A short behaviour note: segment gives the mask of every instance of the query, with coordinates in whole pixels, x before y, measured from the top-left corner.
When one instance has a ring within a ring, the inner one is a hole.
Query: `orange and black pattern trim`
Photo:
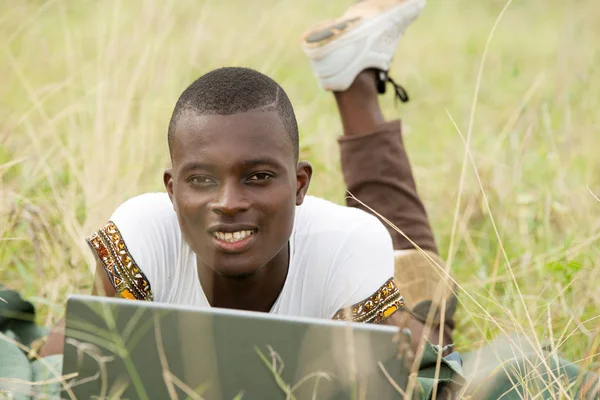
[[[115,289],[123,298],[152,301],[153,297],[151,287],[149,282],[129,252],[119,231],[114,223],[111,220],[105,227],[97,231],[86,240],[95,254],[102,264],[108,276],[111,283]]]
[[[401,308],[405,306],[405,302],[392,278],[390,278],[386,283],[377,290],[375,294],[364,300],[355,304],[348,308],[339,310],[333,317],[334,320],[345,320],[353,322],[366,323],[379,323],[384,321]]]

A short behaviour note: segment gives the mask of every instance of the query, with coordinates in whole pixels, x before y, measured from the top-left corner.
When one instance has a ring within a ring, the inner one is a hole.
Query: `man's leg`
[[[437,253],[437,249],[424,206],[418,196],[409,160],[403,145],[400,121],[385,122],[379,104],[374,70],[368,70],[359,74],[348,90],[334,93],[343,126],[343,135],[340,140],[342,170],[348,191],[360,201],[347,197],[347,205],[363,209],[370,212],[369,207],[390,221],[406,235],[406,237],[387,224],[395,250],[415,249],[413,243],[421,249]]]
[[[415,337],[427,336],[435,343],[439,343],[440,330],[444,333],[442,343],[451,343],[452,317],[455,299],[445,281],[444,263],[440,258],[423,204],[418,196],[410,164],[403,145],[399,121],[385,122],[378,101],[378,86],[375,71],[388,71],[399,40],[406,28],[417,18],[425,4],[425,0],[363,0],[353,4],[341,18],[318,25],[305,34],[303,46],[322,87],[334,93],[344,130],[344,136],[340,138],[342,169],[349,192],[359,200],[348,199],[348,205],[365,209],[370,212],[368,206],[395,225],[404,235],[388,225],[396,251],[395,279],[407,303],[407,323]]]
[[[345,134],[339,139],[342,170],[348,190],[354,197],[347,197],[347,204],[370,212],[375,211],[393,224],[395,228],[385,223],[391,235],[396,253],[396,265],[395,278],[412,314],[420,324],[412,320],[411,329],[414,335],[425,335],[434,343],[439,343],[439,327],[443,330],[443,344],[451,343],[453,326],[452,315],[454,304],[448,304],[454,300],[444,280],[444,264],[439,256],[426,211],[418,195],[410,163],[403,144],[400,121],[385,122],[379,103],[374,70],[367,70],[359,74],[354,82],[347,90],[334,93]],[[444,298],[447,303],[445,321],[441,321],[440,308]],[[424,328],[431,325],[431,329]]]

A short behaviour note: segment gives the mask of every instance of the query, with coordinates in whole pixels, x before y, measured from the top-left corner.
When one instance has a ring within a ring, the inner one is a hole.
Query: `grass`
[[[600,8],[595,0],[515,0],[508,6],[489,44],[474,113],[472,106],[482,56],[491,28],[506,3],[502,1],[432,0],[401,43],[391,74],[408,89],[412,102],[397,107],[390,96],[383,101],[388,118],[401,117],[419,189],[428,209],[443,256],[451,261],[451,270],[461,287],[456,339],[462,352],[484,343],[503,331],[523,333],[553,346],[561,354],[584,367],[600,372],[600,200],[599,116],[600,67]],[[126,1],[0,0],[0,163],[0,282],[20,290],[41,308],[40,323],[49,324],[60,317],[67,293],[87,293],[91,290],[93,259],[83,238],[103,224],[121,201],[141,192],[162,190],[161,173],[168,164],[165,129],[178,94],[196,77],[218,66],[248,65],[272,76],[287,90],[295,106],[301,130],[301,155],[317,169],[309,192],[342,203],[344,196],[336,141],[341,129],[330,94],[320,91],[298,41],[304,29],[320,19],[337,15],[349,2],[308,0],[202,1]],[[470,134],[470,158],[465,156],[464,138]]]

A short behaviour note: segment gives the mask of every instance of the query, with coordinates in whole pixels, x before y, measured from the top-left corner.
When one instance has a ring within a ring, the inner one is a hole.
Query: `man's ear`
[[[163,175],[163,181],[169,197],[172,203],[174,208],[176,207],[174,202],[173,199],[173,184],[174,180],[173,171],[172,169],[166,169]]]
[[[297,164],[296,179],[297,183],[296,196],[296,205],[298,206],[302,204],[308,189],[312,175],[312,167],[308,161],[302,161]]]

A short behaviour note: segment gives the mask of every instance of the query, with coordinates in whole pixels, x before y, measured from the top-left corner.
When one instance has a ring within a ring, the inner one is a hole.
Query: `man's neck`
[[[269,312],[282,291],[287,276],[289,265],[289,244],[284,251],[280,252],[266,265],[251,276],[242,278],[234,278],[221,275],[203,265],[198,261],[198,273],[201,285],[211,307]]]

